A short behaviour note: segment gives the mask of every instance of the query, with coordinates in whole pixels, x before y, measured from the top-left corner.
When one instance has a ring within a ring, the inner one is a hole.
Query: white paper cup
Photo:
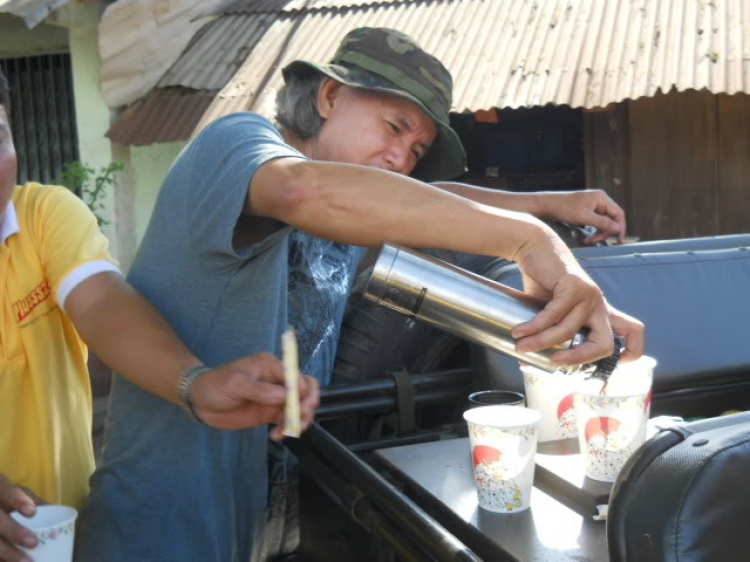
[[[471,455],[477,491],[479,506],[489,511],[503,513],[519,512],[529,508],[534,474],[534,458],[537,441],[538,424],[541,416],[534,410],[518,406],[505,406],[500,405],[478,407],[465,411],[464,416],[468,424],[471,447]]]
[[[522,365],[520,368],[523,374],[526,399],[528,407],[540,412],[541,416],[538,439],[540,443],[577,437],[576,417],[574,405],[574,391],[583,379],[583,374],[578,373],[566,374],[559,372],[551,373],[529,365]]]
[[[71,507],[56,505],[37,506],[36,514],[32,517],[28,518],[17,512],[12,512],[11,516],[20,524],[34,532],[38,540],[37,546],[31,550],[16,544],[17,549],[22,551],[35,562],[71,562],[73,557],[74,536],[77,511]]]
[[[636,361],[618,366],[612,375],[603,395],[601,382],[593,380],[584,382],[575,393],[575,404],[579,442],[587,477],[599,481],[614,482],[626,461],[645,440],[650,409],[653,372],[656,362],[653,358],[644,356]]]

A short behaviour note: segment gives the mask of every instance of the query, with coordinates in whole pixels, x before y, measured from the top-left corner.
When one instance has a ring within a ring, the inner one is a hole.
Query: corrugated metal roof
[[[462,112],[493,108],[512,108],[554,104],[591,108],[671,90],[704,89],[716,93],[750,92],[750,0],[427,0],[380,2],[313,0],[314,6],[338,9],[304,9],[294,12],[287,11],[304,0],[287,1],[270,26],[259,25],[260,7],[283,3],[266,0],[253,3],[246,1],[248,13],[221,16],[228,26],[236,26],[237,39],[245,45],[253,45],[239,68],[219,91],[198,127],[228,112],[247,109],[262,110],[261,93],[281,86],[280,69],[293,59],[329,60],[344,34],[358,26],[381,26],[399,29],[417,39],[424,48],[442,60],[455,77],[454,111]],[[196,41],[185,57],[204,65],[226,64],[226,51],[217,51],[216,43]],[[170,84],[199,84],[176,65],[169,75]],[[236,60],[205,83],[215,88],[227,74]],[[145,142],[153,142],[148,128],[135,136]]]
[[[229,4],[220,12],[224,13],[275,13],[284,12],[289,13],[304,10],[336,9],[353,7],[365,5],[387,5],[412,2],[411,0],[298,0],[239,0]]]
[[[259,14],[250,18],[240,15],[231,15],[220,18],[206,25],[194,39],[182,55],[160,80],[157,87],[183,86],[187,88],[217,90],[222,88],[234,75],[267,30],[277,19],[277,14]]]
[[[111,126],[106,136],[122,144],[141,145],[155,143],[168,143],[187,139],[191,137],[197,125],[211,103],[216,91],[198,91],[179,88],[156,89],[145,98],[127,108],[118,121]]]
[[[0,0],[0,13],[3,12],[11,13],[22,18],[29,28],[33,28],[47,17],[54,10],[68,3],[68,0]]]
[[[222,0],[119,0],[106,8],[98,25],[99,53],[101,57],[100,80],[102,94],[109,107],[119,107],[134,102],[158,86],[160,80],[182,55],[200,30],[214,18],[198,17],[200,10],[222,5]],[[214,47],[208,51],[215,59],[221,55],[222,51]]]

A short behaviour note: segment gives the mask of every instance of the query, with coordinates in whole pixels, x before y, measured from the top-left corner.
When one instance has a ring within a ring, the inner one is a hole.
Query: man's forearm
[[[111,273],[102,273],[84,281],[71,293],[66,302],[66,311],[73,321],[79,333],[94,354],[115,371],[137,385],[172,402],[177,402],[177,387],[180,376],[189,367],[200,361],[185,347],[159,312],[142,296],[119,276]]]
[[[519,193],[487,188],[456,182],[437,182],[432,185],[447,191],[483,204],[514,211],[528,213],[538,217],[546,214],[542,203],[543,193]]]
[[[257,214],[272,217],[316,235],[344,243],[375,247],[387,242],[415,247],[434,247],[500,257],[513,260],[527,244],[538,242],[549,235],[541,222],[528,215],[486,205],[400,175],[358,166],[286,159],[269,163],[256,173],[250,190],[252,210]]]

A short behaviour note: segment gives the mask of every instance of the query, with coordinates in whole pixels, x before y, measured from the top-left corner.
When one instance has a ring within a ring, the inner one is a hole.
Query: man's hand
[[[589,329],[587,340],[573,349],[557,351],[551,359],[559,365],[575,365],[591,362],[611,354],[614,346],[614,338],[608,315],[608,306],[599,288],[583,269],[568,248],[550,228],[540,223],[538,228],[529,235],[529,241],[520,248],[515,257],[523,276],[525,292],[547,303],[533,319],[513,327],[512,335],[516,340],[516,349],[521,352],[532,352],[550,348],[571,338],[584,326]]]
[[[635,360],[643,354],[645,331],[644,326],[640,321],[609,306],[598,287],[580,266],[568,248],[552,233],[547,233],[525,247],[517,259],[523,276],[525,292],[546,301],[546,306],[530,321],[517,325],[512,332],[518,351],[531,352],[549,348],[572,337],[583,325],[590,330],[586,341],[572,349],[556,351],[551,359],[560,366],[587,363],[612,354],[614,342],[613,332],[625,339],[625,346],[620,358],[624,362]]]
[[[616,236],[619,242],[623,242],[626,231],[626,222],[624,210],[605,192],[601,190],[586,190],[584,191],[558,192],[543,192],[536,194],[538,197],[539,215],[572,224],[585,226],[589,225],[597,228],[597,232],[588,238],[584,242],[591,245],[610,236]]]
[[[30,559],[12,544],[18,544],[28,548],[34,548],[37,544],[37,539],[34,533],[16,522],[9,514],[16,510],[25,516],[30,517],[36,513],[36,506],[48,503],[38,497],[31,491],[23,487],[12,484],[4,475],[0,474],[0,562],[26,562]]]
[[[261,353],[217,367],[197,378],[191,389],[190,397],[193,408],[200,419],[208,425],[222,429],[240,429],[266,424],[277,424],[270,434],[271,439],[280,440],[282,436],[286,395],[282,362],[270,353]],[[300,409],[303,432],[313,422],[315,410],[319,403],[319,392],[317,380],[308,376],[301,376],[299,380],[300,388]]]
[[[635,360],[642,356],[644,350],[645,340],[645,328],[643,323],[636,319],[610,306],[609,309],[609,319],[614,333],[623,338],[624,342],[619,361],[624,363]]]
[[[608,316],[607,304],[598,288],[582,269],[572,269],[568,272],[562,275],[552,282],[551,290],[547,289],[534,277],[524,273],[524,284],[526,291],[535,296],[548,300],[546,306],[530,321],[516,326],[512,331],[513,337],[517,339],[516,350],[523,352],[530,352],[543,350],[570,339],[584,326],[589,327],[589,333],[585,342],[571,349],[554,352],[551,359],[560,366],[588,363],[612,354],[614,345],[613,331]]]

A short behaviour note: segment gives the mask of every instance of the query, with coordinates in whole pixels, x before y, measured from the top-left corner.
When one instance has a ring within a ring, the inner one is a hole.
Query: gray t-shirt
[[[288,323],[295,327],[300,343],[300,362],[304,372],[329,383],[345,302],[363,249],[318,238],[285,225],[266,237],[244,245],[242,231],[258,220],[241,214],[250,181],[257,168],[269,160],[282,157],[303,158],[267,120],[253,113],[229,115],[208,126],[180,153],[163,184],[148,228],[128,278],[161,312],[187,346],[207,365],[217,365],[265,350],[279,355],[280,336]],[[194,560],[223,562],[248,559],[266,497],[267,427],[232,432],[216,430],[193,423],[179,408],[115,376],[101,467],[92,478],[92,493],[82,513],[75,561]]]

